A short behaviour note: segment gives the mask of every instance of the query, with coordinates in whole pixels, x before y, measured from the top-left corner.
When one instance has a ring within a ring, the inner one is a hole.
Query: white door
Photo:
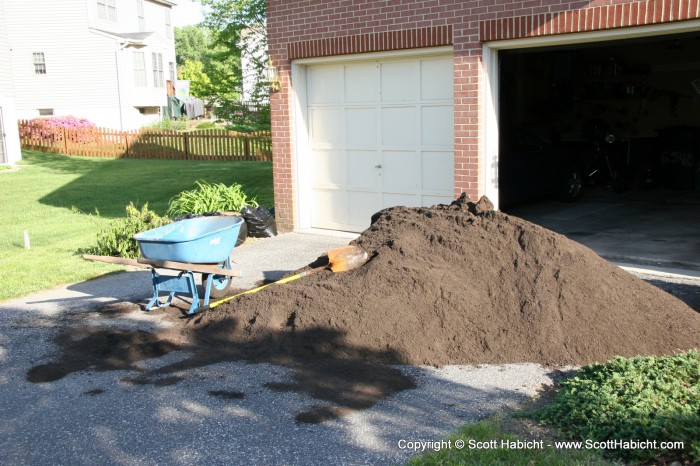
[[[451,56],[327,64],[309,66],[307,72],[307,87],[308,121],[312,174],[310,178],[312,207],[311,227],[356,231],[361,231],[369,226],[371,215],[384,208],[398,205],[411,206],[428,206],[452,201],[454,184],[453,129],[453,64]]]

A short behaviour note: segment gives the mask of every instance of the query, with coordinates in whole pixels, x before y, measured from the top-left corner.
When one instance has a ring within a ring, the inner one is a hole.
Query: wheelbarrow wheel
[[[231,291],[233,282],[232,277],[220,275],[214,275],[212,279],[212,284],[210,292],[210,296],[214,298],[221,298],[227,296]],[[206,283],[210,274],[202,274],[202,282],[205,287]]]

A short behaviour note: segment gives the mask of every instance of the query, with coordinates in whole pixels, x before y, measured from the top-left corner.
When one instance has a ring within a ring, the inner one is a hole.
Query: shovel
[[[232,300],[243,295],[255,293],[271,285],[284,284],[321,271],[329,267],[334,273],[352,270],[365,264],[368,259],[368,253],[358,246],[350,245],[341,247],[332,249],[327,252],[328,260],[328,264],[290,276],[268,284],[227,297],[196,309],[194,314],[210,310],[224,303]]]

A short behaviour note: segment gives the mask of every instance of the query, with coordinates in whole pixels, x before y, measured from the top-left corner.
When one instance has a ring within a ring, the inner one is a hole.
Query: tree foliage
[[[175,38],[179,78],[190,81],[190,95],[201,98],[206,104],[220,107],[223,103],[237,101],[240,87],[240,57],[232,53],[225,47],[220,44],[217,31],[211,29],[204,25],[175,28]]]
[[[190,81],[190,95],[203,99],[207,99],[216,92],[209,76],[204,71],[204,66],[202,62],[197,60],[187,60],[181,67],[179,72],[181,79]]]
[[[215,45],[220,46],[223,54],[239,57],[241,62],[246,64],[245,69],[252,75],[244,77],[257,84],[252,92],[252,100],[256,102],[266,101],[269,97],[269,87],[265,79],[265,70],[268,64],[267,51],[266,18],[266,2],[262,0],[202,0],[202,4],[207,7],[204,23],[210,30],[215,31],[214,38]]]
[[[255,103],[267,102],[269,98],[269,84],[264,76],[267,67],[266,4],[264,0],[201,0],[205,16],[201,25],[176,28],[175,35],[179,76],[183,79],[189,79],[192,94],[203,99],[209,105],[215,106],[217,115],[230,121],[242,111],[239,103],[244,81],[253,83],[250,99]]]
[[[174,31],[174,40],[177,53],[176,60],[178,66],[183,66],[186,62],[195,61],[204,62],[206,53],[210,42],[210,34],[207,28],[197,25],[189,25],[182,27],[176,27]]]

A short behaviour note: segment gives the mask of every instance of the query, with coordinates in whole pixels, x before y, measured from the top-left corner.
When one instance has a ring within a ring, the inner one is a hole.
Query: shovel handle
[[[193,314],[195,314],[209,310],[243,295],[255,293],[271,285],[284,284],[324,270],[327,266],[324,265],[320,267],[299,273],[292,276],[281,279],[274,282],[227,297],[224,298],[210,304],[196,308]]]

